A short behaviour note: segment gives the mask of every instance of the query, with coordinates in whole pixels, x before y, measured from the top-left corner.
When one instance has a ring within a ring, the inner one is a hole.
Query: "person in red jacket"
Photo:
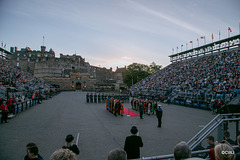
[[[7,105],[11,113],[15,114],[15,110],[16,100],[14,97],[10,97],[7,102]]]
[[[7,122],[8,112],[8,108],[6,102],[7,101],[3,101],[3,103],[0,107],[0,108],[2,112],[1,122],[2,124],[4,120],[6,124]]]

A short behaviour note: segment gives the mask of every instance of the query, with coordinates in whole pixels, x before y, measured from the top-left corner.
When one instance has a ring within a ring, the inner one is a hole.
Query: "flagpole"
[[[220,29],[219,31],[219,41],[220,39]]]

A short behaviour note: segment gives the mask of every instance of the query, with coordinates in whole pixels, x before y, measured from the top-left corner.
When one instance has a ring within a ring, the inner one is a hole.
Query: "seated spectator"
[[[57,150],[51,155],[50,160],[77,160],[76,156],[77,155],[70,150],[68,149],[59,149]]]
[[[175,160],[181,160],[189,158],[191,158],[191,151],[187,143],[182,141],[183,142],[178,143],[174,148],[174,156]]]
[[[108,156],[108,160],[127,160],[127,153],[123,150],[119,148],[115,149],[114,149],[109,152]]]
[[[29,158],[31,160],[43,160],[43,159],[40,155],[39,157],[38,151],[39,151],[37,146],[35,145],[31,145],[31,147],[28,147],[27,150],[27,154],[28,154],[27,158]]]
[[[235,145],[235,142],[231,139],[230,138],[230,133],[227,131],[225,131],[224,134],[224,139],[229,143],[232,145]]]
[[[196,151],[205,150],[204,146],[203,148],[200,142],[192,151]],[[201,158],[205,158],[206,156],[206,154],[204,153],[200,153],[202,154],[193,154],[192,156]]]
[[[37,146],[35,143],[31,142],[26,145],[26,150],[27,154],[24,158],[24,160],[31,160],[31,159],[28,154],[28,152],[29,148]],[[43,159],[39,154],[38,153],[38,158]]]
[[[222,141],[226,143],[220,143],[216,144],[215,148],[214,146],[214,151],[215,159],[218,160],[233,160],[234,158],[234,150],[229,143],[227,143],[224,141]]]
[[[210,145],[207,146],[207,149],[210,149],[215,147],[214,141],[214,137],[212,136],[208,136],[206,140],[208,141],[206,142]]]
[[[66,149],[68,149],[72,151],[76,154],[78,155],[80,153],[79,149],[76,144],[73,144],[73,141],[74,137],[70,134],[71,135],[67,135],[66,140],[65,138],[66,144],[61,148]]]

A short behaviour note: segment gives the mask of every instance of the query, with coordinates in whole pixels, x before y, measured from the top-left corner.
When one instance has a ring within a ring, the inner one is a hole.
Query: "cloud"
[[[142,5],[142,4],[135,2],[137,1],[128,0],[129,4],[132,4],[132,8],[134,8],[136,10],[142,11],[146,13],[156,17],[167,21],[173,24],[186,29],[191,31],[200,35],[203,33],[205,33],[206,32],[190,24],[185,22],[181,19],[178,19],[162,13],[158,11],[156,11],[147,7]]]

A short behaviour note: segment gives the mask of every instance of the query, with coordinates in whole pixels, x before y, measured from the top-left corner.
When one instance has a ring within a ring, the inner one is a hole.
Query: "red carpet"
[[[139,114],[132,111],[128,109],[124,108],[124,114],[131,116],[141,116]]]

